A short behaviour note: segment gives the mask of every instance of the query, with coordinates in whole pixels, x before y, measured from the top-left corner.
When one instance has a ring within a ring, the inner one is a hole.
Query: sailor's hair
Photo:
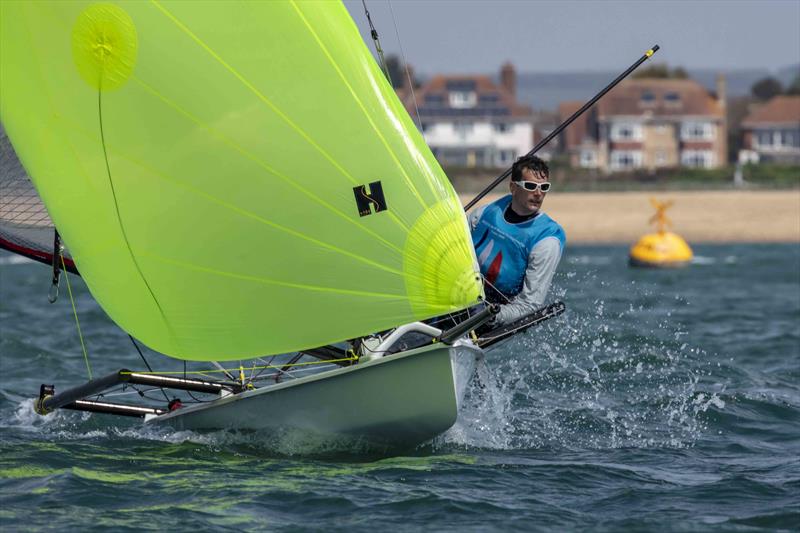
[[[545,177],[546,179],[549,178],[549,168],[546,162],[534,155],[519,157],[512,166],[511,181],[522,181],[522,173],[524,169],[528,169],[535,174],[539,174]]]

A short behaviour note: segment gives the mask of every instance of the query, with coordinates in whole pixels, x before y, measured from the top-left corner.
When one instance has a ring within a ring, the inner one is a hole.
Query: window
[[[689,167],[706,168],[710,168],[713,164],[714,157],[712,152],[708,150],[684,150],[681,154],[681,164]]]
[[[646,90],[641,94],[640,103],[643,107],[653,106],[656,102],[656,98],[654,93],[650,90]]]
[[[667,154],[666,152],[662,150],[658,150],[655,154],[655,165],[660,167],[666,165],[668,160]]]
[[[679,93],[673,92],[667,92],[663,97],[665,105],[669,107],[679,107],[681,104],[681,99]]]
[[[714,132],[713,125],[708,122],[684,122],[681,126],[681,140],[711,140],[714,136]]]
[[[786,129],[782,131],[781,139],[782,141],[782,146],[785,148],[800,148],[800,129]]]
[[[453,91],[449,93],[449,103],[452,108],[462,109],[467,108],[475,107],[477,100],[477,96],[475,92],[461,91]]]
[[[497,166],[507,166],[512,164],[516,158],[516,154],[514,150],[498,150],[496,157],[496,162]]]
[[[620,122],[611,124],[610,138],[614,141],[637,141],[642,139],[642,129],[641,124],[635,123],[628,123]]]
[[[614,170],[621,170],[641,167],[642,161],[642,156],[640,151],[618,150],[611,151],[611,168]]]
[[[763,148],[767,148],[772,147],[772,130],[762,131],[756,131],[756,140],[757,146]]]
[[[479,102],[482,104],[491,104],[499,102],[499,95],[491,93],[489,94],[481,94],[479,97]]]
[[[499,122],[501,123],[496,123],[494,124],[494,128],[495,132],[500,133],[504,133],[510,131],[510,127],[508,123]]]
[[[457,91],[472,92],[476,90],[476,83],[474,79],[464,79],[460,80],[450,80],[446,82],[446,89],[449,91]]]
[[[464,122],[462,123],[455,123],[453,127],[457,136],[463,141],[468,135],[472,133],[473,129],[473,123]]]
[[[580,155],[580,160],[579,165],[583,168],[597,168],[597,153],[593,150],[581,150]]]
[[[444,96],[441,94],[429,94],[425,96],[425,103],[431,105],[440,105],[444,104]]]

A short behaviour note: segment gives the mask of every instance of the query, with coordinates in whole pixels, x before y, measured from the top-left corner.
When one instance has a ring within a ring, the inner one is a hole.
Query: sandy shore
[[[608,193],[564,193],[552,192],[546,199],[543,209],[563,226],[571,243],[632,243],[643,234],[652,231],[648,221],[654,212],[648,198],[653,197],[661,201],[673,200],[674,204],[666,213],[673,223],[673,231],[683,236],[689,243],[718,242],[800,242],[800,190],[778,191],[696,191]],[[462,195],[462,203],[469,201],[472,195]],[[500,195],[490,195],[485,201],[496,199]]]

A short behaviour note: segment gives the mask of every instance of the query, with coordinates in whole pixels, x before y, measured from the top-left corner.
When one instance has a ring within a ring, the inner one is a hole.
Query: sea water
[[[488,353],[486,363],[471,386],[458,424],[445,434],[413,450],[373,450],[354,443],[316,443],[300,437],[267,438],[252,434],[196,433],[142,427],[140,421],[63,411],[40,418],[31,407],[41,382],[54,383],[60,390],[86,380],[87,372],[64,279],[58,303],[48,305],[49,268],[3,254],[0,259],[0,527],[4,531],[57,530],[342,530],[433,531],[582,530],[725,531],[798,530],[800,526],[800,245],[697,245],[694,264],[679,270],[638,270],[627,267],[625,246],[570,247],[562,261],[551,296],[567,303],[567,312]],[[123,367],[142,367],[129,339],[100,310],[79,278],[69,277],[91,367],[96,377]],[[145,353],[155,367],[179,364]]]

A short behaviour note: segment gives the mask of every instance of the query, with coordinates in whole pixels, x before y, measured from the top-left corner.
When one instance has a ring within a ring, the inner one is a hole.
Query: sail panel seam
[[[141,251],[142,255],[158,260],[165,263],[181,266],[188,269],[210,274],[266,284],[282,286],[318,292],[328,292],[361,296],[377,297],[386,299],[403,300],[407,300],[407,295],[391,294],[366,291],[309,285],[284,281],[275,280],[267,278],[234,273],[211,268],[166,257],[147,251]]]
[[[282,119],[337,169],[347,179],[354,185],[359,185],[358,181],[348,172],[308,134],[296,124],[281,110],[274,104],[251,83],[205,43],[186,26],[156,0],[151,0],[152,4],[218,62],[224,67],[259,99],[264,103],[277,115]],[[408,232],[408,227],[394,215],[391,219]]]
[[[363,103],[358,97],[352,87],[347,81],[338,64],[334,59],[326,47],[294,1],[291,1],[292,5],[328,60],[359,107],[372,128],[400,170],[406,182],[424,209],[428,207],[425,203],[416,187],[410,178],[394,152],[389,145],[387,141],[378,128],[367,111]],[[435,189],[428,179],[427,181],[432,193],[436,194]]]
[[[226,136],[201,121],[161,94],[155,89],[142,80],[134,76],[133,79],[168,105],[198,125],[206,129],[234,149],[254,162],[268,172],[274,175],[337,215],[378,240],[394,251],[402,254],[402,250],[373,231],[358,222],[300,185],[295,181],[274,169],[253,154],[236,144]]]

